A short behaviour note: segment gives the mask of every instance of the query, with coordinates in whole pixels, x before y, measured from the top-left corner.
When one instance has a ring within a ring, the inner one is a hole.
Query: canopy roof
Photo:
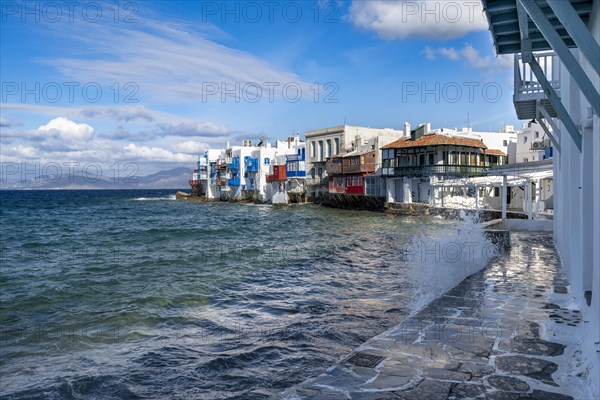
[[[488,22],[496,50],[497,54],[512,54],[521,52],[521,41],[517,9],[517,0],[482,0]],[[576,47],[574,42],[563,26],[548,5],[546,0],[536,0],[536,2],[549,20],[565,43],[569,47]],[[552,48],[534,23],[528,18],[528,27],[529,37],[532,41],[532,51],[552,50]],[[562,0],[565,1],[570,1],[577,13],[585,24],[588,23],[590,14],[593,6],[593,0]]]

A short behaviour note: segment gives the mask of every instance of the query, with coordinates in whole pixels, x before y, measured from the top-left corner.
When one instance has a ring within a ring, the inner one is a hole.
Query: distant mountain
[[[51,190],[68,189],[72,190],[83,189],[185,189],[189,188],[188,182],[191,178],[192,174],[192,169],[183,167],[180,167],[169,170],[161,171],[147,176],[113,179],[98,179],[80,174],[75,174],[58,178],[49,176],[45,176],[37,177],[22,181],[12,182],[1,181],[0,189],[7,190],[26,190],[30,189],[43,190]]]

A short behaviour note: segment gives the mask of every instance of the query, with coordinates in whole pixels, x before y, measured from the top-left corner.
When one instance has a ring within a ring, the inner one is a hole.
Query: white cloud
[[[193,154],[197,155],[201,149],[205,149],[211,147],[207,143],[190,140],[178,143],[176,143],[173,147],[176,152],[182,153]]]
[[[483,55],[469,43],[466,43],[463,48],[457,49],[453,47],[442,47],[433,49],[429,47],[425,47],[423,52],[428,60],[435,60],[437,54],[438,55],[453,61],[463,62],[466,66],[479,71],[489,76],[508,71],[513,67],[513,57],[510,55],[502,55],[495,57]]]
[[[434,1],[394,0],[354,0],[349,9],[349,19],[357,28],[376,32],[379,37],[388,40],[401,40],[409,38],[430,38],[444,40],[457,38],[472,32],[486,30],[488,26],[483,13],[483,9],[480,1],[469,0],[454,1],[438,0]]]
[[[126,155],[138,160],[145,160],[163,162],[173,162],[192,163],[196,160],[196,156],[182,153],[175,153],[165,149],[157,147],[138,146],[138,145],[131,143],[123,148],[125,151]]]
[[[242,87],[249,82],[263,87],[263,97],[268,99],[270,88],[264,84],[273,82],[279,85],[274,91],[278,99],[281,95],[281,88],[288,83],[298,83],[306,97],[310,95],[309,82],[305,82],[295,73],[282,70],[247,52],[231,48],[210,40],[193,25],[179,25],[139,18],[138,24],[86,24],[82,26],[70,24],[68,33],[73,41],[80,41],[78,49],[84,49],[80,58],[54,57],[42,60],[58,69],[65,78],[80,82],[97,82],[101,85],[111,86],[116,81],[121,89],[119,102],[124,102],[126,95],[131,95],[129,100],[147,101],[151,100],[166,103],[196,100],[209,101],[221,101],[220,93],[203,96],[203,92],[212,93],[215,83],[219,88],[222,84],[231,89],[236,83]],[[114,92],[107,89],[107,95],[113,96]],[[247,94],[240,88],[240,96]],[[126,86],[132,82],[135,86]]]
[[[457,51],[452,47],[448,48],[439,48],[438,52],[443,56],[444,56],[452,60],[457,60],[459,59],[459,55]]]
[[[38,128],[38,132],[44,137],[60,139],[68,142],[73,141],[79,142],[91,140],[94,134],[94,130],[89,124],[78,124],[66,118],[60,117],[52,120],[45,125],[43,125]]]
[[[435,55],[433,50],[428,46],[426,46],[423,51],[423,52],[428,60],[435,60]]]

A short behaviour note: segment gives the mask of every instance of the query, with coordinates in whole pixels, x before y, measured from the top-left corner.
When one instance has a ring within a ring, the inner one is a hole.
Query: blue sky
[[[466,127],[468,112],[474,130],[498,130],[504,123],[518,125],[512,105],[512,58],[496,58],[479,1],[274,1],[268,2],[168,1],[48,3],[2,1],[1,6],[1,153],[3,163],[27,162],[138,163],[140,175],[167,168],[192,165],[201,148],[222,146],[265,135],[271,139],[284,138],[293,133],[343,124],[401,128],[405,120],[414,125],[430,121],[433,127]]]

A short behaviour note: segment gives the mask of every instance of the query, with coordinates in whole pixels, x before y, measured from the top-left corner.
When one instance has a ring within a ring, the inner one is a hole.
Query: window
[[[267,165],[271,164],[270,163],[270,159],[269,158],[265,158],[264,160],[264,164]]]
[[[429,165],[433,165],[434,163],[434,154],[432,153],[429,154],[429,159],[428,163]]]
[[[335,147],[334,152],[335,150],[335,155],[339,154],[340,150],[339,138],[335,138],[334,141]]]
[[[316,142],[311,142],[311,156],[313,159],[316,158]]]
[[[539,133],[537,130],[535,133],[535,138],[539,138]]]
[[[527,158],[523,158],[523,162],[525,162],[525,163],[529,161],[529,159]]]
[[[500,195],[500,189],[499,187],[495,187],[494,190],[494,197],[499,197]]]
[[[318,142],[319,146],[319,161],[324,161],[324,148],[323,141],[320,141]]]
[[[332,156],[332,146],[331,139],[328,139],[326,143],[327,143],[327,146],[326,157],[328,157]]]
[[[503,140],[503,146],[506,147],[508,145],[507,140]]]
[[[523,139],[523,143],[526,143],[527,141],[527,136],[524,136]]]

